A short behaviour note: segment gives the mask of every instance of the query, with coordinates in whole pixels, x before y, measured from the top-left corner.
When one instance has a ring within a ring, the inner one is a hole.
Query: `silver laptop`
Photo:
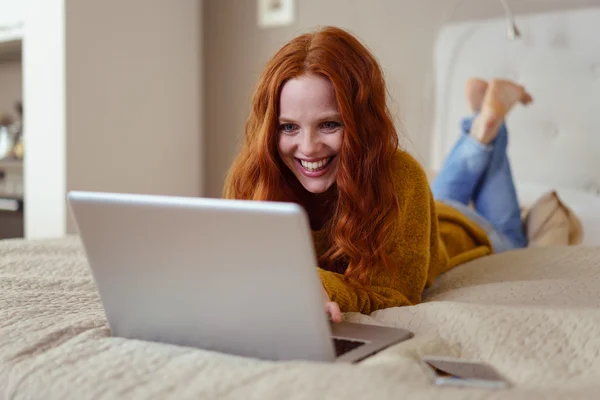
[[[299,205],[287,203],[85,192],[69,192],[67,196],[113,336],[183,345],[255,358],[274,360],[298,360],[356,362],[412,336],[408,330],[349,323],[331,324],[324,310],[322,287],[317,271],[317,263],[306,214]]]

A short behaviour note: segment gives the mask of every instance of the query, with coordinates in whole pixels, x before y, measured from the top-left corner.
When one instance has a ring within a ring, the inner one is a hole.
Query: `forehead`
[[[337,112],[337,105],[333,86],[327,78],[321,75],[313,74],[307,74],[291,79],[285,83],[282,89],[280,97],[280,113],[282,116],[290,114],[304,114],[321,113],[326,111],[331,112]]]

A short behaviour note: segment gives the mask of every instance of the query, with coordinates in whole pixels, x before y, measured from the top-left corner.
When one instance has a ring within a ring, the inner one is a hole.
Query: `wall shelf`
[[[23,9],[23,0],[0,0],[0,113],[7,113],[15,118],[11,105],[22,98],[22,71],[22,46],[24,34]],[[24,237],[24,221],[23,178],[23,164],[22,160],[2,159],[0,163],[0,239]]]
[[[23,30],[21,26],[18,26],[13,29],[8,30],[6,29],[4,30],[0,29],[0,62],[9,61],[16,61],[21,60],[22,46]]]
[[[5,41],[0,42],[0,62],[17,61],[21,61],[22,43],[20,39],[13,40]]]

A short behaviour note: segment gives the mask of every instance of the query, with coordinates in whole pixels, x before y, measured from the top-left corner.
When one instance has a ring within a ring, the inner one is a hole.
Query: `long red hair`
[[[341,261],[346,265],[344,276],[364,282],[375,268],[391,268],[388,254],[391,247],[399,211],[398,200],[393,186],[392,159],[398,147],[398,137],[386,101],[386,88],[381,68],[371,53],[352,35],[340,28],[329,27],[296,37],[280,49],[267,64],[254,93],[251,112],[247,121],[242,146],[227,176],[224,193],[225,198],[254,200],[289,201],[283,172],[286,167],[280,158],[277,150],[278,136],[279,99],[281,90],[286,81],[307,73],[322,74],[332,83],[343,125],[343,137],[336,183],[338,194],[333,216],[326,226],[330,243],[327,251],[319,255],[319,265],[327,270]]]

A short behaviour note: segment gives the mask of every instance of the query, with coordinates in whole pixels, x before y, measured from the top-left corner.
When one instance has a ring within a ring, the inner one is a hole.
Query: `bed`
[[[349,314],[344,317],[350,321],[408,328],[416,334],[414,338],[394,346],[361,363],[353,365],[288,362],[277,363],[176,346],[111,337],[78,236],[48,240],[0,240],[0,398],[81,399],[213,398],[232,399],[400,399],[484,399],[533,399],[594,398],[600,390],[600,253],[598,182],[598,114],[577,105],[583,96],[572,97],[564,104],[565,113],[545,111],[543,107],[516,114],[510,128],[531,127],[531,135],[549,135],[536,127],[551,122],[571,129],[568,133],[584,156],[567,156],[555,149],[564,148],[565,143],[544,144],[538,152],[521,154],[519,144],[529,139],[513,137],[511,147],[522,202],[532,202],[547,189],[556,189],[582,220],[586,233],[584,245],[527,249],[499,254],[465,264],[443,275],[426,291],[423,304],[377,311],[371,315]],[[568,69],[578,64],[589,75],[566,80],[561,94],[581,89],[589,102],[599,103],[600,90],[586,92],[588,86],[600,89],[600,78],[590,66],[600,62],[598,40],[579,34],[600,22],[600,9],[523,17],[518,22],[536,56],[526,62],[520,57],[505,57],[473,69],[466,50],[470,46],[485,52],[492,40],[495,51],[513,52],[515,44],[504,40],[504,20],[450,25],[440,33],[436,54],[438,67],[434,167],[448,150],[462,111],[452,97],[470,73],[491,77],[510,72],[509,66],[525,73],[548,63],[548,57],[572,57]],[[446,355],[489,362],[512,382],[510,390],[444,389],[431,385],[417,358],[425,354]],[[544,85],[547,76],[531,73],[512,78],[526,81],[543,105],[543,92],[557,95]],[[559,27],[565,47],[558,50],[544,42]],[[548,173],[549,164],[561,165],[560,173]],[[552,139],[559,142],[562,129]],[[573,83],[582,87],[564,88]],[[577,46],[582,41],[591,48]]]

